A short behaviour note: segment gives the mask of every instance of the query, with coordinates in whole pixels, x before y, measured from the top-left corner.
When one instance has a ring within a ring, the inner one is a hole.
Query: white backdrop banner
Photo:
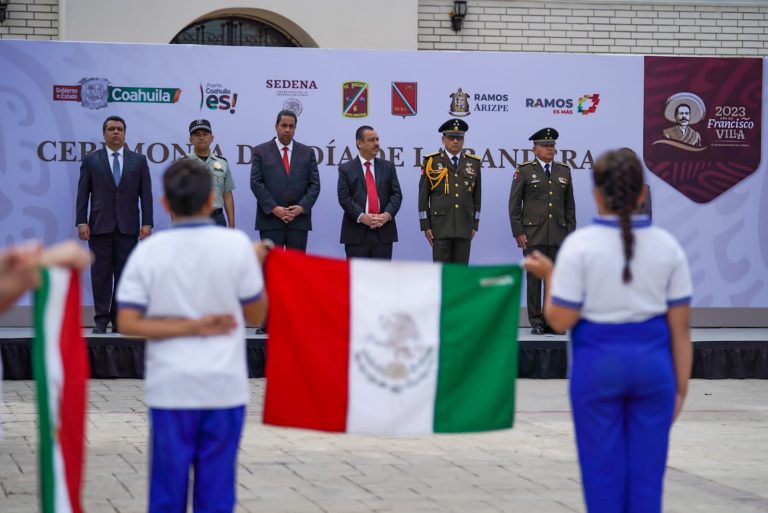
[[[162,173],[169,163],[190,151],[187,128],[193,119],[206,118],[212,123],[217,150],[229,160],[235,178],[236,225],[255,239],[255,200],[249,184],[251,148],[273,137],[276,112],[286,107],[299,112],[296,139],[315,148],[320,164],[321,195],[314,209],[308,252],[343,257],[339,236],[342,213],[336,197],[337,165],[355,156],[354,132],[360,124],[372,125],[380,134],[383,157],[395,162],[405,198],[397,218],[400,240],[393,251],[395,260],[429,260],[432,252],[418,226],[417,197],[421,155],[440,149],[439,126],[448,119],[456,96],[467,100],[467,110],[456,112],[470,125],[465,144],[484,159],[480,229],[472,245],[471,263],[517,262],[522,256],[513,241],[508,215],[508,196],[516,164],[532,158],[530,135],[541,127],[555,127],[560,133],[556,159],[572,166],[578,226],[586,226],[595,214],[590,176],[593,160],[605,149],[630,146],[655,166],[645,176],[652,190],[654,222],[672,232],[684,247],[691,262],[695,286],[694,307],[768,307],[768,180],[760,158],[763,72],[762,61],[758,61],[759,87],[745,99],[737,81],[730,97],[685,90],[703,102],[708,119],[693,111],[691,122],[704,141],[684,141],[650,161],[644,153],[644,134],[644,123],[655,134],[651,121],[670,125],[663,91],[649,122],[647,61],[641,56],[436,52],[408,52],[15,41],[0,41],[0,239],[3,245],[33,238],[49,243],[77,236],[74,223],[77,180],[82,155],[102,145],[102,120],[113,114],[126,118],[128,147],[148,156],[153,182],[156,230],[166,228],[171,221],[160,205]],[[708,155],[700,147],[716,147],[715,137],[734,139],[727,152],[752,156],[729,163],[725,185],[707,189],[708,182],[719,183],[716,168],[700,186],[707,194],[691,194],[686,182],[696,170],[690,155]],[[680,170],[665,171],[672,151],[686,151]],[[91,304],[89,281],[85,283],[84,304]],[[653,62],[655,73],[665,74],[664,62]],[[733,74],[721,74],[717,80],[726,82]],[[718,59],[737,63],[756,59]]]

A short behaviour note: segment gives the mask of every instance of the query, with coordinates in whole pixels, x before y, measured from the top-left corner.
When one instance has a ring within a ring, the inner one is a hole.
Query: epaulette
[[[216,157],[222,160],[227,161],[227,160],[224,156],[217,154],[212,154]]]
[[[536,159],[533,159],[519,164],[518,167],[525,165],[532,164],[536,162]]]
[[[466,153],[464,156],[475,159],[481,161],[482,159],[481,157],[475,154],[470,153]]]
[[[554,162],[553,160],[553,164],[555,164],[568,168],[570,171],[571,167],[566,164],[561,162]]]
[[[440,151],[436,151],[436,152],[431,153],[423,156],[424,159],[434,157],[440,155],[441,153]]]

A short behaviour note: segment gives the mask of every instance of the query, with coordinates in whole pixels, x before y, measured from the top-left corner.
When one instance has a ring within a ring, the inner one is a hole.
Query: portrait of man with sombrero
[[[696,147],[702,147],[701,135],[691,127],[702,120],[706,113],[706,108],[702,99],[694,93],[688,92],[680,92],[673,95],[668,98],[665,106],[664,115],[667,120],[675,124],[674,126],[664,129],[663,134],[666,139],[677,141],[685,145]]]

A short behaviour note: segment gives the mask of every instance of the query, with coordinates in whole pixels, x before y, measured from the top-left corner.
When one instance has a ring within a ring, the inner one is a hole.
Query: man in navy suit
[[[125,121],[117,116],[110,116],[103,122],[104,147],[85,156],[81,165],[76,204],[76,222],[79,238],[87,241],[95,257],[91,272],[92,286],[95,312],[93,333],[105,333],[108,323],[112,323],[113,331],[117,331],[114,293],[121,273],[128,256],[139,240],[151,235],[153,221],[153,207],[150,175],[146,157],[125,148]],[[139,216],[139,203],[141,208],[141,224]]]
[[[253,156],[251,172],[251,188],[257,200],[257,211],[255,227],[259,230],[261,239],[271,239],[276,245],[306,251],[308,232],[312,228],[311,219],[311,210],[317,199],[320,191],[320,179],[315,155],[311,148],[294,140],[297,118],[295,112],[284,110],[278,113],[275,127],[277,137],[256,147]]]
[[[359,157],[339,165],[337,193],[339,202],[345,212],[342,220],[340,242],[344,244],[347,257],[362,257],[391,259],[393,245],[398,239],[395,217],[401,205],[402,195],[395,167],[392,162],[377,158],[379,151],[379,138],[377,133],[371,126],[360,126],[356,132],[356,142],[359,152]]]

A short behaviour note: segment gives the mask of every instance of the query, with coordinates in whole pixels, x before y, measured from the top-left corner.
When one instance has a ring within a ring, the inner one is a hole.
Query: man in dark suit
[[[576,224],[574,195],[570,169],[567,165],[554,162],[555,144],[559,134],[554,128],[544,128],[533,134],[529,139],[533,141],[534,160],[520,164],[516,170],[511,188],[509,203],[509,213],[512,231],[518,245],[526,256],[536,249],[554,261],[560,246],[567,235],[575,230]],[[532,334],[555,333],[544,321],[542,307],[542,282],[531,273],[527,273],[527,299],[528,315]]]
[[[362,257],[391,259],[393,245],[398,239],[395,217],[401,205],[402,195],[395,167],[391,162],[378,158],[379,150],[379,138],[377,133],[371,126],[360,126],[356,132],[356,142],[359,152],[359,157],[339,165],[337,193],[339,202],[345,212],[342,220],[340,242],[344,244],[347,257]]]
[[[297,120],[295,112],[284,110],[278,114],[275,126],[277,137],[256,147],[253,156],[251,172],[251,188],[257,200],[257,211],[255,227],[259,230],[261,239],[271,239],[276,245],[306,251],[308,231],[312,229],[311,220],[311,210],[318,197],[320,190],[319,174],[315,155],[311,148],[294,140]]]
[[[110,116],[103,122],[104,147],[85,156],[81,165],[76,204],[76,222],[79,238],[87,241],[95,257],[91,272],[95,313],[93,333],[105,333],[108,323],[112,323],[113,331],[117,331],[114,293],[121,273],[128,256],[139,240],[151,235],[153,221],[153,207],[150,175],[146,157],[125,148],[125,121],[117,116]],[[139,203],[141,208],[141,223],[139,217]]]

